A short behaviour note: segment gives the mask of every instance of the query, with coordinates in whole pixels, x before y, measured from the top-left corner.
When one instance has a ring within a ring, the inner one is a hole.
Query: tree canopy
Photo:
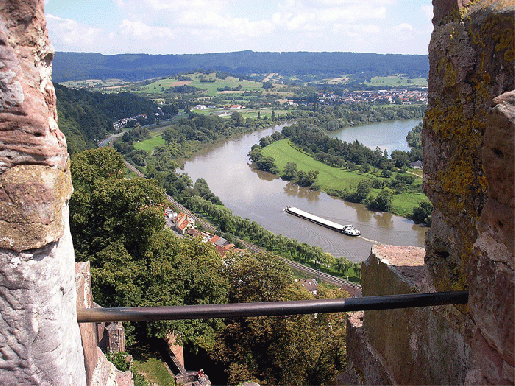
[[[282,384],[295,385],[328,383],[345,364],[345,322],[341,315],[331,314],[298,316],[241,318],[226,321],[227,326],[218,336],[217,342],[212,353],[213,357],[228,366],[229,383],[236,384],[254,379],[261,384]],[[312,294],[295,282],[290,271],[283,263],[268,255],[247,255],[228,261],[227,272],[230,286],[229,297],[230,302],[254,302],[303,300],[315,298]],[[343,291],[333,290],[320,286],[320,297],[330,298],[347,296]]]
[[[213,246],[207,245],[198,240],[181,240],[164,228],[164,208],[167,202],[164,190],[153,180],[139,178],[127,179],[122,157],[113,148],[101,148],[80,153],[72,158],[72,177],[75,190],[70,200],[70,222],[77,259],[91,262],[93,294],[96,302],[104,306],[153,306],[216,303],[225,303],[227,299],[227,282],[222,273],[222,259]],[[149,336],[164,336],[168,330],[177,329],[183,341],[209,348],[213,345],[215,332],[224,326],[219,321],[193,321],[189,322],[152,322],[140,327],[140,332]]]

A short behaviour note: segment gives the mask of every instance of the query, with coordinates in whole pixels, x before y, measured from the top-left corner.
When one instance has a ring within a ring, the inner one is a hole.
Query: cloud
[[[369,52],[396,51],[386,47],[391,43],[405,41],[409,39],[428,39],[430,21],[423,27],[400,10],[403,6],[403,0],[259,0],[158,0],[112,0],[112,5],[117,8],[116,16],[110,19],[100,28],[90,27],[86,24],[102,25],[86,19],[76,18],[84,23],[49,15],[49,23],[53,32],[51,36],[59,50],[91,51],[109,53],[129,52],[168,53],[224,52],[246,49],[266,51],[284,51],[297,50],[360,51],[365,49]],[[432,10],[428,0],[424,0],[425,5],[417,5],[412,8],[419,12],[418,19],[430,20]],[[425,46],[425,40],[420,44],[413,40],[411,46]],[[389,31],[389,39],[382,35]],[[410,52],[403,48],[402,53]]]
[[[399,32],[401,32],[410,31],[410,32],[414,30],[414,29],[412,25],[407,23],[402,23],[402,24],[395,26],[394,29]]]
[[[62,51],[64,48],[71,51],[83,51],[96,46],[96,42],[103,36],[103,30],[82,24],[74,20],[63,18],[50,14],[46,14],[46,16],[49,32],[52,43],[59,46]]]
[[[429,4],[428,4],[421,6],[421,10],[424,15],[430,23],[433,17],[433,6]]]
[[[177,36],[171,29],[167,27],[163,27],[149,26],[141,22],[132,22],[124,18],[119,28],[120,33],[139,39],[146,40],[150,40],[164,38],[173,39]]]
[[[321,23],[336,22],[342,20],[353,21],[367,19],[386,19],[386,7],[374,7],[369,4],[363,4],[342,8],[344,7],[336,7],[318,11],[318,18]]]

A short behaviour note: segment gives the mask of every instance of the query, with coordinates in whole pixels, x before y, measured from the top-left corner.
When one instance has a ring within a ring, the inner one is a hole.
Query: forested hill
[[[427,55],[413,55],[329,52],[288,52],[284,53],[242,51],[230,53],[168,55],[131,54],[105,55],[94,53],[71,53],[57,52],[53,61],[53,78],[57,83],[73,80],[98,79],[104,80],[112,78],[134,81],[171,75],[194,70],[213,70],[245,75],[256,73],[260,74],[274,72],[285,76],[300,75],[309,75],[336,76],[358,74],[362,75],[382,76],[405,74],[411,77],[427,77],[429,67]]]
[[[71,154],[96,147],[96,141],[103,138],[110,132],[114,131],[113,122],[119,119],[145,114],[147,118],[141,119],[141,124],[153,123],[156,119],[155,114],[159,112],[162,117],[167,117],[173,115],[177,112],[173,107],[165,106],[158,107],[154,102],[129,93],[105,94],[77,89],[72,89],[58,84],[54,84],[57,100],[57,108],[60,128],[67,138],[68,150]]]

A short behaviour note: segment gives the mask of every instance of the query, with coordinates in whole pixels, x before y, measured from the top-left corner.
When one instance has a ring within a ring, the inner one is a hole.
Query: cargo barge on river
[[[349,236],[360,236],[360,231],[355,228],[351,225],[342,225],[301,210],[295,207],[287,206],[284,211],[289,214],[291,214],[317,224],[333,230],[337,232],[345,234]]]

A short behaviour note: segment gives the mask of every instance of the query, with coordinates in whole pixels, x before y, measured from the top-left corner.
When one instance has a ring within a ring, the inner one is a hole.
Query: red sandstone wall
[[[364,384],[374,384],[388,376],[387,382],[405,384],[514,384],[515,268],[514,246],[515,232],[514,160],[515,146],[515,2],[511,0],[433,0],[435,27],[429,47],[429,102],[423,129],[424,167],[424,188],[434,207],[431,230],[427,233],[425,265],[415,266],[407,260],[409,252],[397,247],[375,247],[362,272],[363,295],[379,295],[418,291],[443,291],[469,289],[469,305],[388,311],[366,311],[363,318],[363,327],[354,319],[349,319],[348,357],[355,367],[349,370]],[[382,376],[378,378],[367,374],[367,368]]]
[[[514,239],[515,205],[514,201],[515,63],[514,25],[515,15],[515,1],[452,1],[434,0],[435,11],[434,30],[429,48],[430,69],[429,82],[429,104],[425,119],[423,132],[425,189],[435,208],[431,229],[428,233],[426,262],[431,280],[438,290],[470,289],[469,307],[459,307],[465,337],[472,347],[474,360],[466,382],[482,384],[513,384],[514,380]]]
[[[51,65],[53,50],[48,40],[42,0],[0,0],[0,352],[0,385],[84,385],[86,381],[82,349],[76,315],[76,296],[74,278],[74,252],[68,224],[68,203],[72,190],[65,138],[57,127],[54,90],[51,80]]]

